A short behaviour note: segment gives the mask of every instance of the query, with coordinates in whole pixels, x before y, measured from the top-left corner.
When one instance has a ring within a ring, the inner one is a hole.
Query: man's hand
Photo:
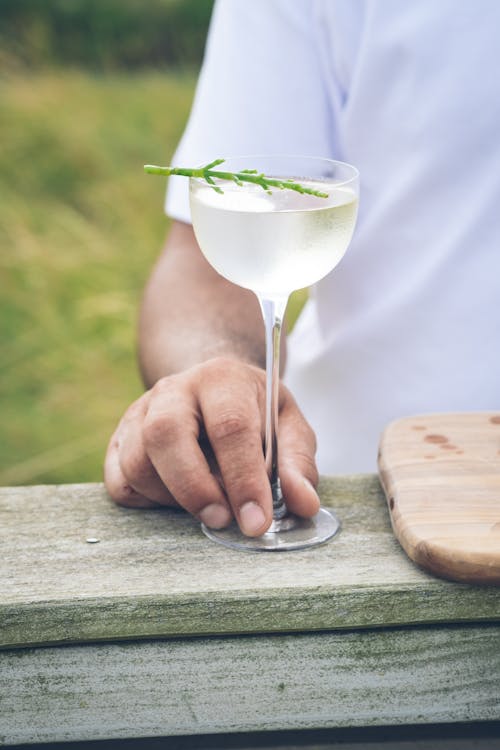
[[[217,357],[175,374],[159,379],[154,386],[129,407],[110,440],[105,463],[105,484],[112,499],[119,504],[131,507],[181,506],[212,528],[221,528],[229,524],[234,516],[245,535],[257,536],[265,532],[272,521],[272,498],[263,455],[263,439],[265,424],[265,374],[262,369],[230,357]],[[286,387],[281,384],[279,404],[279,473],[286,504],[292,512],[305,517],[313,516],[320,508],[315,488],[318,478],[315,462],[315,436]]]

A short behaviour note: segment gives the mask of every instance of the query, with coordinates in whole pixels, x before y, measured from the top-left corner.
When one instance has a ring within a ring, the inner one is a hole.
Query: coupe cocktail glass
[[[356,221],[359,186],[358,172],[352,165],[323,158],[282,156],[245,156],[225,159],[224,170],[237,173],[246,170],[255,170],[269,177],[288,179],[328,194],[326,198],[272,187],[269,193],[257,184],[239,185],[220,180],[221,194],[200,178],[190,178],[190,203],[194,231],[203,254],[215,270],[228,280],[255,293],[261,306],[266,331],[266,414],[264,454],[273,496],[273,521],[267,532],[258,537],[245,537],[235,522],[225,529],[215,530],[202,525],[204,532],[212,539],[227,546],[250,550],[276,551],[305,548],[325,542],[339,530],[339,522],[334,513],[322,507],[314,518],[306,519],[289,514],[281,489],[278,471],[278,449],[277,434],[280,336],[285,308],[291,292],[311,285],[326,275],[339,263],[349,244]]]

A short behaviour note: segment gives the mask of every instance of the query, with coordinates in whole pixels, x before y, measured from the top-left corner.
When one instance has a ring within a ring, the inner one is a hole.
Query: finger
[[[143,435],[143,426],[147,408],[148,399],[141,398],[127,410],[117,432],[118,456],[121,471],[129,485],[140,495],[162,505],[171,506],[178,506],[177,502],[169,490],[161,480],[146,451]]]
[[[304,517],[311,517],[318,512],[320,505],[319,498],[315,489],[318,482],[318,473],[315,460],[316,444],[316,438],[312,429],[300,411],[295,401],[289,392],[285,390],[279,417],[279,471],[282,490],[287,506],[291,512]]]
[[[143,431],[146,450],[159,477],[181,506],[212,528],[221,528],[229,524],[232,519],[232,514],[223,490],[220,484],[212,473],[198,441],[200,431],[199,416],[194,395],[190,393],[180,393],[174,378],[170,378],[155,385],[144,422]]]
[[[115,432],[110,441],[107,451],[104,466],[104,482],[109,495],[118,504],[126,507],[143,508],[156,508],[160,507],[157,503],[137,493],[128,482],[121,469],[118,452],[118,447],[117,432]]]
[[[200,395],[200,404],[206,431],[217,461],[226,493],[236,518],[243,533],[249,536],[259,536],[266,531],[272,520],[272,496],[264,460],[262,441],[262,424],[261,411],[255,384],[234,379],[222,388],[202,391]]]

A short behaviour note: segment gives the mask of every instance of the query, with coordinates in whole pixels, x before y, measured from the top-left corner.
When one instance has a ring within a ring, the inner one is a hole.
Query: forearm
[[[145,290],[139,321],[139,360],[145,384],[149,387],[161,377],[180,372],[201,362],[219,356],[231,356],[261,367],[265,366],[265,353],[264,332],[261,313],[255,295],[226,281],[211,268],[199,250],[190,226],[175,221],[164,250],[152,273]]]

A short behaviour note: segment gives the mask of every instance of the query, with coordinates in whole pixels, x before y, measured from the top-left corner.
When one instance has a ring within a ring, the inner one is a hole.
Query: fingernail
[[[250,535],[254,535],[261,530],[266,520],[265,514],[260,506],[254,502],[247,502],[239,509],[239,517],[240,527],[244,534]]]
[[[199,514],[199,518],[207,527],[216,529],[225,527],[231,521],[231,515],[226,507],[217,503],[206,506]]]

